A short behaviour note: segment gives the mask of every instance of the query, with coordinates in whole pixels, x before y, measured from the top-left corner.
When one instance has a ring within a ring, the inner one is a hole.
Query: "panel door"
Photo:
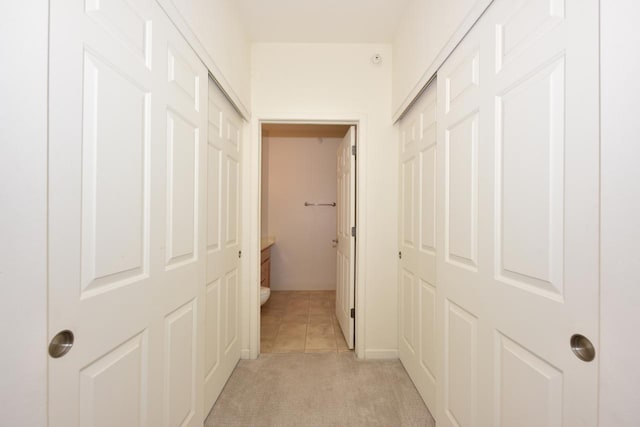
[[[355,237],[352,233],[352,229],[355,225],[355,156],[352,150],[356,143],[356,128],[352,125],[338,147],[337,154],[337,200],[336,205],[337,219],[336,224],[338,241],[336,255],[336,317],[339,323],[349,349],[354,349],[354,341],[355,319],[351,314],[351,310],[355,308]]]
[[[166,88],[166,101],[162,100],[165,135],[163,150],[164,158],[164,208],[155,213],[159,220],[164,212],[164,255],[162,296],[163,336],[164,355],[162,408],[164,412],[163,421],[165,426],[201,426],[205,415],[203,403],[204,329],[205,304],[206,254],[206,200],[207,88],[208,72],[206,68],[175,27],[167,22],[166,39],[162,40],[162,59],[167,69],[167,76],[158,74],[166,83],[160,87]]]
[[[204,283],[203,172],[203,144],[206,137],[205,68],[153,0],[80,1],[51,2],[50,64],[49,219],[49,339],[62,329],[74,332],[75,345],[63,358],[49,358],[49,424],[53,426],[194,426],[203,424],[202,389],[202,336]]]
[[[400,124],[399,234],[399,319],[399,357],[429,408],[436,408],[436,388],[437,356],[435,336],[436,270],[436,130],[436,86],[435,82],[428,87],[419,100],[402,119]]]
[[[240,200],[241,136],[242,120],[213,81],[209,78],[208,85],[209,92],[207,162],[206,170],[207,176],[207,271],[205,339],[205,407],[208,412],[212,407],[240,357],[239,325],[240,319],[240,241],[241,237],[240,220]]]
[[[482,313],[490,307],[500,309],[499,305],[487,298],[480,273],[485,266],[479,262],[479,232],[487,224],[479,222],[479,163],[480,127],[486,125],[481,120],[486,112],[480,108],[481,88],[481,66],[487,61],[481,54],[481,30],[485,23],[480,19],[438,72],[437,215],[437,243],[441,249],[436,256],[438,291],[436,300],[437,332],[437,344],[442,357],[438,372],[437,408],[435,416],[438,424],[446,426],[484,426],[488,420],[481,415],[482,405],[478,400],[492,392],[491,381],[481,376],[488,360],[483,352],[492,342],[490,335],[481,327],[485,325]]]
[[[581,361],[571,352],[570,337],[578,332],[598,343],[598,1],[496,0],[438,72],[438,244],[443,250],[437,254],[437,315],[442,325],[437,336],[444,357],[439,374],[437,422],[445,426],[588,426],[597,424],[597,361]]]

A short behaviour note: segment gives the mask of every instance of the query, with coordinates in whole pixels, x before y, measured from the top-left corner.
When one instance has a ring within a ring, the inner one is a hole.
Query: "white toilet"
[[[266,287],[260,287],[260,302],[261,306],[264,305],[269,298],[270,296],[270,288]]]

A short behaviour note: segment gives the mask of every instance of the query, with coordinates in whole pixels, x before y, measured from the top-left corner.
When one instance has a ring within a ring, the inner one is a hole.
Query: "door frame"
[[[241,357],[247,359],[256,359],[260,353],[260,298],[259,291],[260,277],[261,189],[262,124],[269,123],[287,124],[346,125],[356,126],[357,135],[356,144],[357,148],[356,163],[356,219],[357,229],[355,265],[355,353],[357,358],[365,358],[366,321],[365,317],[366,247],[367,226],[365,213],[367,188],[366,174],[367,138],[367,115],[356,113],[334,113],[316,114],[294,113],[254,113],[251,122],[250,137],[243,161],[244,166],[243,193],[243,221],[246,225],[242,242],[248,256],[244,259],[243,272],[247,285],[243,307],[248,308],[242,312],[243,329],[247,335]]]

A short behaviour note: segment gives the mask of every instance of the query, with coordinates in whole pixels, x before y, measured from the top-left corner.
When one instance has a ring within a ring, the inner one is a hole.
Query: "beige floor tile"
[[[270,299],[262,306],[261,315],[261,353],[290,353],[294,352],[319,353],[348,351],[335,316],[335,291],[272,291]]]
[[[322,312],[318,313],[314,312],[310,310],[309,317],[309,323],[333,322],[332,321],[332,317],[331,313]]]
[[[288,298],[288,297],[290,294],[290,292],[286,291],[277,291],[272,289],[271,292],[271,297],[276,298]]]
[[[286,305],[279,307],[280,306],[268,305],[268,307],[265,303],[265,305],[261,307],[261,315],[279,315],[279,316],[283,315],[287,308],[287,306]]]
[[[309,303],[309,307],[323,307],[323,308],[327,307],[331,307],[330,301],[327,299],[311,299]]]
[[[338,353],[339,352],[350,351],[344,338],[342,331],[338,328],[335,332],[335,336],[337,348]]]
[[[291,299],[308,299],[308,297],[309,297],[307,293],[298,291],[291,291],[288,293],[288,297],[291,301]]]
[[[275,291],[272,289],[270,293],[270,299],[272,298],[275,300],[283,299],[287,299],[290,295],[289,293],[280,291]]]
[[[336,353],[337,350],[334,348],[305,348],[304,352],[307,353],[311,354],[314,353]]]
[[[290,299],[289,299],[286,306],[288,310],[301,308],[308,309],[310,304],[308,299],[296,298],[292,298]]]
[[[265,314],[266,313],[261,313],[261,325],[266,324],[275,324],[279,325],[281,322],[282,324],[283,314],[273,314],[269,313]]]
[[[309,325],[312,329],[308,329],[308,333],[312,332],[317,333],[321,332],[327,334],[331,333],[332,336],[333,334],[332,320],[319,320],[309,321]]]
[[[309,310],[309,314],[319,315],[322,314],[329,316],[334,311],[330,308],[326,307],[310,307]]]
[[[336,350],[337,348],[332,324],[329,322],[322,322],[320,323],[309,323],[307,330],[305,349],[319,349]]]
[[[283,309],[287,307],[288,303],[288,299],[284,298],[279,299],[275,300],[272,301],[271,296],[268,301],[262,306],[262,309]]]
[[[309,308],[307,307],[302,306],[299,306],[295,307],[289,307],[283,312],[283,316],[292,315],[297,315],[301,314],[308,315],[309,313]]]
[[[295,316],[302,315],[306,317],[307,317],[309,313],[309,309],[308,306],[302,305],[289,305],[283,314],[283,318],[290,318],[291,316]]]
[[[307,320],[303,320],[306,322],[308,320],[309,310],[308,308],[288,308],[284,313],[282,317],[283,317],[283,319],[287,318],[291,318],[293,316],[305,316],[303,317]]]
[[[310,295],[310,299],[311,301],[318,300],[326,300],[330,298],[333,293],[334,295],[334,291],[313,291]]]
[[[331,313],[335,311],[335,304],[333,304],[327,300],[311,300],[309,307],[311,313]]]
[[[304,311],[306,312],[289,312],[285,313],[282,317],[282,322],[293,323],[306,323],[308,320],[309,316],[308,312]]]
[[[334,314],[333,319],[333,324],[335,337],[338,351],[340,352],[345,351],[350,351],[345,340],[343,332],[337,319]]]
[[[260,334],[261,339],[267,339],[271,340],[275,339],[276,336],[279,330],[280,324],[281,323],[261,323],[261,332],[260,330],[261,336]]]
[[[273,353],[281,352],[300,351],[304,351],[305,341],[307,329],[307,323],[281,323],[278,333],[273,343],[272,350]]]
[[[288,295],[296,291],[279,290],[274,290],[272,287],[272,293],[278,294],[281,295]]]
[[[270,353],[272,352],[273,340],[271,339],[263,339],[261,336],[260,347],[260,352],[263,353]]]
[[[278,337],[295,337],[304,336],[307,331],[307,323],[305,322],[299,323],[283,322],[280,326],[278,333]]]
[[[340,328],[339,322],[335,314],[336,313],[331,313],[332,321],[334,325],[334,327]]]

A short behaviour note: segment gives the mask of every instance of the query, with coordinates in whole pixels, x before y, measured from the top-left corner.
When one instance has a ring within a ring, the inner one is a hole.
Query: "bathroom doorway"
[[[355,227],[356,174],[355,169],[356,127],[350,124],[261,123],[260,270],[261,301],[260,314],[260,353],[273,353],[350,351],[354,346],[354,333],[355,261]]]

